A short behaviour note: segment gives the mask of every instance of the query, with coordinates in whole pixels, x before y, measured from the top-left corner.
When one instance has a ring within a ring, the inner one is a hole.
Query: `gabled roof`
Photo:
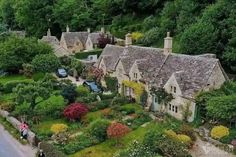
[[[63,38],[64,36],[64,39],[68,47],[73,47],[74,45],[78,40],[82,42],[82,43],[84,46],[87,40],[88,36],[89,33],[87,32],[63,32],[62,35]]]
[[[166,83],[172,75],[174,75],[181,89],[183,95],[187,97],[192,97],[194,93],[205,87],[212,72],[217,63],[220,67],[219,59],[214,58],[214,55],[208,54],[204,55],[194,56],[179,54],[165,54],[163,49],[156,48],[152,48],[136,46],[120,47],[122,46],[107,45],[98,60],[99,64],[102,58],[103,58],[105,65],[108,70],[114,71],[118,61],[122,61],[121,62],[127,75],[128,74],[133,64],[137,64],[139,70],[142,76],[142,80],[146,82],[155,87],[159,87],[163,88]],[[221,69],[224,75],[225,74],[223,69]]]
[[[59,45],[60,44],[59,41],[56,36],[43,36],[41,40],[49,44],[58,44]]]
[[[91,40],[93,44],[98,44],[98,40],[101,34],[99,33],[90,33],[88,36]]]

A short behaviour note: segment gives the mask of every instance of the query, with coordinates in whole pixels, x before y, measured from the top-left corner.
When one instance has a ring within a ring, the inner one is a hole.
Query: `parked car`
[[[61,68],[62,69],[58,69],[56,74],[58,74],[56,75],[60,78],[64,78],[68,76],[68,75],[65,69]]]
[[[85,81],[83,84],[83,85],[88,87],[89,88],[91,92],[100,93],[102,92],[102,88],[99,87],[96,83],[97,82],[91,81]]]

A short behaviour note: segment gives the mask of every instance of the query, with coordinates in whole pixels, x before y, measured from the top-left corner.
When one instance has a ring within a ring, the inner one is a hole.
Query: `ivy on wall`
[[[135,98],[138,103],[140,102],[140,98],[145,90],[144,88],[144,84],[135,82],[133,81],[124,80],[123,82],[122,82],[124,86],[132,88],[136,97]]]

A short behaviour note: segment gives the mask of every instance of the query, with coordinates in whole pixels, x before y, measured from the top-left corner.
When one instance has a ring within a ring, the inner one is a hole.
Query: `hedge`
[[[88,59],[86,58],[90,55],[97,55],[99,57],[101,55],[102,51],[102,49],[97,49],[92,51],[86,52],[84,52],[80,53],[80,52],[75,54],[75,57],[78,59]]]
[[[66,157],[63,153],[55,149],[53,145],[50,144],[45,142],[41,142],[39,146],[40,149],[42,149],[46,156],[47,157]]]
[[[28,84],[34,81],[30,80],[17,80],[15,81],[10,81],[6,83],[3,87],[3,92],[6,93],[11,93],[16,86],[20,84]]]

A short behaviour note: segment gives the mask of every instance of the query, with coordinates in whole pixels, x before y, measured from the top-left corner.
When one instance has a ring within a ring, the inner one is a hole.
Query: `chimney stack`
[[[168,37],[164,38],[164,53],[168,53],[166,54],[171,53],[172,53],[172,44],[173,40],[172,42],[172,37],[170,37],[170,32],[167,32],[167,36]]]
[[[69,26],[67,24],[66,28],[66,32],[70,32]]]
[[[91,29],[89,28],[87,28],[87,32],[90,33],[91,33]]]
[[[101,33],[104,34],[105,34],[105,28],[103,27],[101,27]]]
[[[51,32],[49,27],[48,29],[47,34],[47,36],[51,36]]]
[[[132,36],[129,32],[127,35],[126,33],[125,40],[125,46],[127,47],[131,45],[132,45]]]

